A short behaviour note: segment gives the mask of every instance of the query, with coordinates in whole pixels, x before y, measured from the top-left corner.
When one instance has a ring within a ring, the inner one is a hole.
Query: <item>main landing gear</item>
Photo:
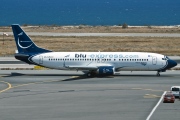
[[[91,77],[91,73],[89,71],[87,74],[87,77]]]
[[[160,75],[160,70],[159,72],[158,70],[156,75],[159,77]]]
[[[91,71],[87,73],[87,77],[93,77],[97,75],[97,72],[95,71]]]

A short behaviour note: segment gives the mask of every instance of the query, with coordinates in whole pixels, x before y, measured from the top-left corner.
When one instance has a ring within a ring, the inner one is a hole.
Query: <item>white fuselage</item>
[[[44,53],[36,55],[35,54],[32,58],[31,56],[31,61],[39,65],[50,68],[57,69],[72,69],[85,70],[89,70],[92,68],[97,68],[100,66],[112,66],[114,67],[116,71],[156,71],[160,69],[163,69],[167,64],[167,60],[166,60],[164,55],[154,53],[136,52],[50,52],[48,53]]]

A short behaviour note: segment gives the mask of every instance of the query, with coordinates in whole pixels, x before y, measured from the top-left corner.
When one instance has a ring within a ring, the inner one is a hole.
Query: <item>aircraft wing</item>
[[[64,66],[69,69],[83,70],[97,70],[99,68],[96,66]]]
[[[114,67],[112,65],[106,64],[101,64],[103,65],[93,66],[75,66],[69,65],[71,66],[65,65],[64,66],[64,67],[70,69],[83,70],[96,70],[101,67]]]

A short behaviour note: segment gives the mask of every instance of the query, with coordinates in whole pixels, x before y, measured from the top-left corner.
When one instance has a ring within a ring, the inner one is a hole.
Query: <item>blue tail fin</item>
[[[38,47],[30,38],[27,34],[26,36],[26,34],[18,24],[13,24],[12,27],[13,32],[17,48],[19,53],[25,54],[32,53],[37,53],[52,52],[49,50],[47,50],[43,48]]]

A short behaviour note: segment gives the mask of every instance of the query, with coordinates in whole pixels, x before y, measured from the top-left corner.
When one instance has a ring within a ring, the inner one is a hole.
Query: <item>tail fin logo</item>
[[[23,34],[23,32],[22,32],[18,34],[18,36],[22,36]]]
[[[32,41],[23,41],[25,40],[20,41],[20,38],[23,34],[23,32],[22,32],[18,34],[18,46],[21,48],[26,49],[30,47],[32,45],[33,45]],[[22,44],[23,44],[23,45],[22,46]]]

